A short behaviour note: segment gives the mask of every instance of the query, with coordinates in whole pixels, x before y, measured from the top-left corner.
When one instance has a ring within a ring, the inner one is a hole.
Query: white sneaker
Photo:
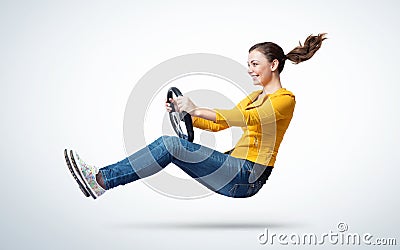
[[[66,148],[64,151],[64,155],[67,166],[71,174],[77,183],[80,189],[86,197],[90,197],[91,195],[88,190],[88,189],[83,181],[83,179],[80,175],[79,171],[74,169],[69,158],[68,153]]]
[[[79,156],[76,152],[71,150],[70,155],[72,162],[75,167],[79,172],[89,192],[92,196],[95,199],[105,193],[106,190],[101,187],[97,182],[96,179],[96,175],[99,171],[96,167],[85,163]]]

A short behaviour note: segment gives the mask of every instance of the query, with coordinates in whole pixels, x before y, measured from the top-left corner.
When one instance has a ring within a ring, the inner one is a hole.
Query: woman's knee
[[[168,151],[172,152],[177,145],[179,145],[180,142],[178,137],[174,136],[171,136],[165,135],[160,137],[163,143],[168,150]]]
[[[175,140],[179,138],[175,136],[163,135],[159,137],[153,142],[161,143],[161,142],[165,145],[169,145],[174,144]]]

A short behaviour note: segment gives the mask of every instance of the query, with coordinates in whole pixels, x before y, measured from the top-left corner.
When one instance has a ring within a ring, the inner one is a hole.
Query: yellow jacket
[[[225,129],[232,126],[237,126],[242,128],[243,134],[231,153],[231,156],[249,160],[256,163],[267,166],[274,166],[280,144],[292,118],[295,105],[295,98],[294,94],[283,87],[272,94],[267,95],[260,99],[256,100],[258,96],[262,93],[262,90],[255,91],[241,101],[232,110],[214,109],[216,112],[216,122],[197,117],[193,117],[193,125],[198,128],[215,132]]]

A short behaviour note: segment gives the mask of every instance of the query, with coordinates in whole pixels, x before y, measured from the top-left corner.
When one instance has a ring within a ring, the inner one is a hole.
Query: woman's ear
[[[276,59],[274,59],[271,64],[271,71],[276,71],[278,69],[279,61]]]

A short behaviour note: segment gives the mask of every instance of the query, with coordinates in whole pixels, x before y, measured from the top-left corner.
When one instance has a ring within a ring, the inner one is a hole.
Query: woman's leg
[[[114,164],[107,166],[98,170],[101,175],[104,183],[105,189],[110,189],[120,185],[124,185],[142,178],[149,176],[158,172],[164,168],[158,163],[168,162],[162,157],[166,157],[167,152],[164,152],[162,145],[163,145],[163,137],[159,137],[159,138],[147,146],[134,153],[128,157]],[[147,173],[146,175],[145,170]]]
[[[162,136],[147,146],[121,161],[101,169],[100,170],[106,189],[110,189],[119,185],[123,185],[154,174],[160,171],[170,163],[174,163],[192,177],[210,189],[224,195],[238,197],[244,197],[251,196],[259,190],[264,182],[256,181],[249,184],[249,177],[252,172],[254,163],[246,160],[233,157],[195,143],[192,143],[180,138],[172,136]]]

